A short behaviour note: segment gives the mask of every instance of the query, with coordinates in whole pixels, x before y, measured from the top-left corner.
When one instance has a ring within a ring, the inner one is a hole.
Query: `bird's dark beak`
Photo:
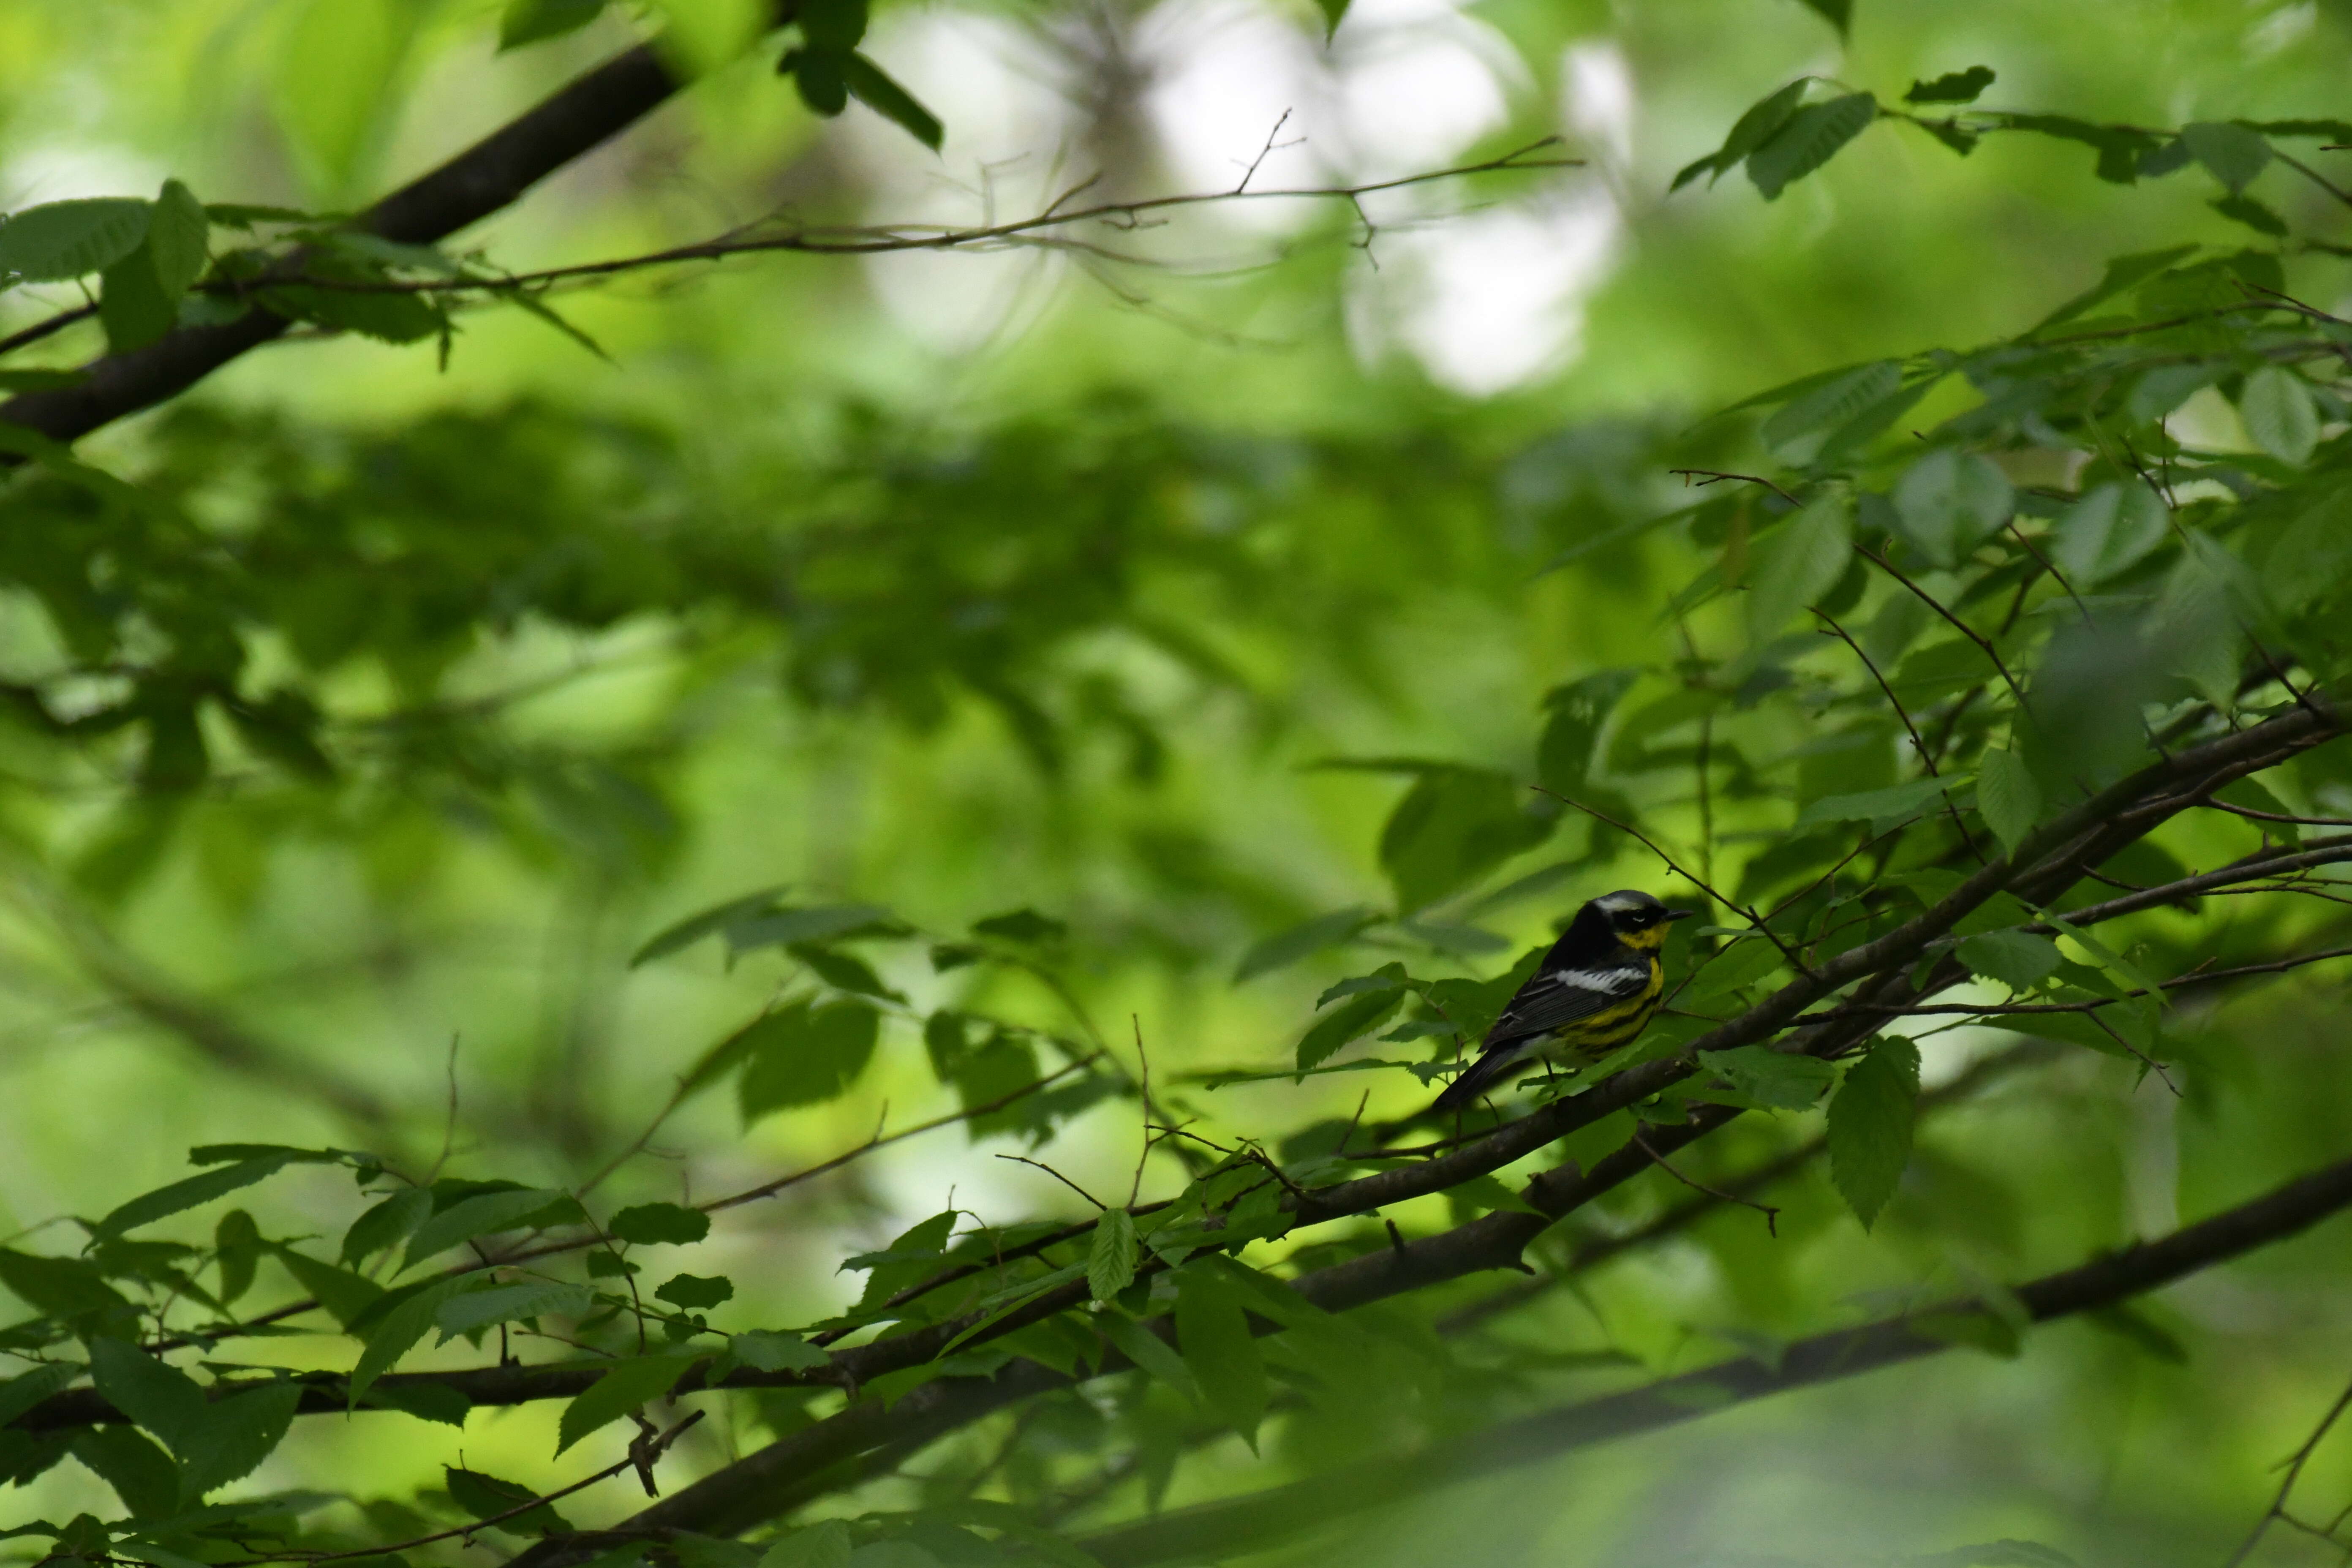
[[[1695,916],[1701,911],[1686,909],[1672,909],[1667,911],[1664,918],[1668,923]]]

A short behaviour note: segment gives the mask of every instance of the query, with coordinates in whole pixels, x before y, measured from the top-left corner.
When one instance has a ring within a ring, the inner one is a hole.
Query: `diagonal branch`
[[[1402,1496],[1549,1459],[1561,1453],[1709,1415],[1724,1408],[1944,1352],[1952,1344],[1915,1326],[1922,1317],[1987,1314],[1978,1300],[1959,1300],[1798,1342],[1773,1365],[1748,1359],[1713,1366],[1619,1394],[1573,1404],[1500,1425],[1471,1438],[1403,1457],[1380,1459],[1241,1498],[1206,1503],[1080,1538],[1076,1543],[1108,1568],[1144,1568],[1165,1562],[1218,1558],[1245,1543],[1252,1552],[1318,1523]],[[2021,1285],[2014,1291],[2031,1321],[2042,1322],[2108,1307],[2298,1233],[2352,1205],[2352,1159],[2283,1185],[2264,1196],[2170,1234]]]

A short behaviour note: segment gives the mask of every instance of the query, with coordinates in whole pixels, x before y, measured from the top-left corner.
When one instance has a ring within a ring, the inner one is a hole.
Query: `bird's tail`
[[[1433,1103],[1432,1110],[1448,1113],[1468,1104],[1517,1066],[1525,1052],[1525,1046],[1515,1043],[1491,1049],[1453,1080]]]

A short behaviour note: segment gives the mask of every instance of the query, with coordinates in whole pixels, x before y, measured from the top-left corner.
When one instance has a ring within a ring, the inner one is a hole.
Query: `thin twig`
[[[1980,648],[2017,699],[2021,708],[2032,710],[2026,697],[1990,642],[1891,563],[1887,559],[1865,546],[1857,543],[1856,551],[1884,570]]]
[[[1694,1179],[1678,1169],[1649,1145],[1637,1128],[1632,1135],[1632,1142],[1654,1163],[1684,1184],[1714,1199],[1751,1208],[1764,1215],[1768,1224],[1768,1234],[1777,1240],[1777,1218],[1780,1209],[1748,1197],[1713,1188]]]
[[[1031,1166],[1045,1172],[1067,1186],[1098,1209],[1107,1211],[1108,1207],[1069,1178],[1044,1163],[1023,1156],[1006,1153],[998,1153],[995,1158]]]
[[[2262,1540],[2273,1522],[2285,1519],[2285,1503],[2315,1451],[2347,1409],[2352,1407],[2352,1384],[2347,1384],[2312,1432],[2285,1463],[2285,1474],[2269,1508],[2226,1563],[2223,1568],[2240,1568]]]

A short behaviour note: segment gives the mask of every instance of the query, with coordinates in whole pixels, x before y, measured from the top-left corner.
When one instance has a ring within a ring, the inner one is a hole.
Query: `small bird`
[[[1529,980],[1516,993],[1483,1039],[1480,1058],[1440,1095],[1433,1109],[1444,1112],[1467,1104],[1530,1056],[1556,1051],[1591,1061],[1636,1037],[1656,1013],[1664,988],[1660,955],[1671,923],[1697,911],[1667,907],[1645,892],[1622,889],[1585,903]]]

